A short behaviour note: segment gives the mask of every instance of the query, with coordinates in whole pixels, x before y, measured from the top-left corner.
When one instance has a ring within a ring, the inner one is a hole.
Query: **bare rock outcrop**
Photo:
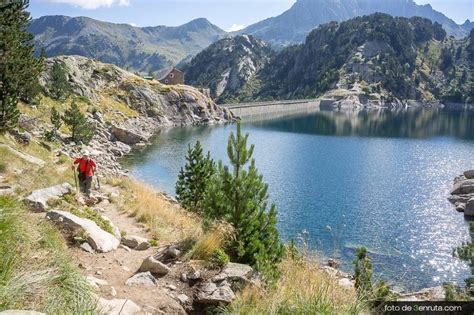
[[[448,199],[455,207],[458,212],[464,212],[465,216],[474,217],[474,170],[468,170],[463,173],[463,175],[459,176],[454,179],[454,184],[449,196]]]
[[[71,192],[73,187],[67,183],[57,185],[41,189],[35,190],[29,195],[24,199],[31,209],[37,211],[44,211],[48,207],[47,203],[49,199],[54,198],[61,197]]]

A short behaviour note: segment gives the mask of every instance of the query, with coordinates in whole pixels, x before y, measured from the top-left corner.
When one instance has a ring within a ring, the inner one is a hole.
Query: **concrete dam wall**
[[[243,120],[257,120],[289,115],[298,114],[310,113],[318,110],[320,101],[312,99],[314,100],[300,100],[278,101],[232,104],[225,104],[221,105],[231,110],[234,115],[241,118]]]

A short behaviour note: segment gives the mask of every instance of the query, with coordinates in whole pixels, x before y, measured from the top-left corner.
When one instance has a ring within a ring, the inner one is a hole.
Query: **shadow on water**
[[[427,138],[437,136],[451,136],[468,140],[474,140],[474,111],[459,111],[416,109],[409,110],[375,110],[354,112],[346,111],[321,111],[308,115],[288,119],[284,118],[250,123],[254,126],[274,130],[287,132],[326,135],[373,137],[396,138]]]

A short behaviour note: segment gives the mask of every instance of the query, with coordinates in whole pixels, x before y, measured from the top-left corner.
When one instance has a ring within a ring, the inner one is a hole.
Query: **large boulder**
[[[142,272],[136,274],[128,279],[125,284],[128,286],[135,286],[133,285],[139,286],[150,287],[154,287],[157,285],[157,281],[150,272]]]
[[[257,272],[253,268],[248,265],[236,263],[228,263],[226,267],[218,274],[212,278],[212,281],[217,282],[224,281],[224,280],[231,284],[233,290],[240,290],[246,285],[250,283],[254,283],[258,280]]]
[[[99,298],[98,305],[101,312],[108,315],[131,315],[139,313],[142,309],[132,301],[128,299],[117,299],[107,300],[103,298]]]
[[[134,145],[140,142],[146,141],[146,138],[142,135],[136,132],[134,132],[128,129],[123,128],[116,126],[112,126],[111,128],[111,132],[115,139],[128,145]]]
[[[146,272],[148,271],[155,274],[160,275],[165,275],[170,271],[169,267],[158,260],[151,256],[145,259],[139,269],[140,272]]]
[[[72,187],[68,182],[63,184],[57,185],[46,188],[35,190],[29,195],[24,199],[31,209],[37,211],[44,211],[48,207],[47,203],[49,199],[54,198],[58,198],[64,196],[72,191]]]
[[[464,180],[461,180],[456,182],[452,190],[451,189],[451,194],[454,195],[469,194],[474,193],[474,179],[468,179]]]
[[[87,241],[96,252],[108,252],[117,249],[120,243],[118,239],[113,235],[101,229],[96,223],[91,220],[79,217],[71,213],[57,210],[53,210],[48,212],[46,216],[49,219],[60,224],[63,228],[75,233],[83,230],[87,236]]]
[[[472,198],[467,201],[467,202],[464,209],[464,214],[467,216],[474,216],[474,198]]]
[[[469,170],[467,171],[466,171],[462,174],[466,177],[464,178],[470,179],[474,179],[474,170]]]
[[[198,287],[198,291],[196,295],[196,302],[203,304],[219,304],[223,303],[226,304],[230,303],[235,299],[235,295],[231,288],[230,284],[226,281],[222,281],[218,283],[210,282],[203,283]]]

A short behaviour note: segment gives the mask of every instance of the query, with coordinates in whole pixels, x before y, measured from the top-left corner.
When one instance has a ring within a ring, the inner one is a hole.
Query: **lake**
[[[345,112],[322,111],[306,115],[243,123],[242,130],[250,134],[249,143],[255,144],[254,159],[259,170],[268,184],[271,201],[277,205],[280,232],[285,241],[302,236],[312,249],[325,256],[339,259],[343,270],[351,272],[356,246],[368,247],[376,275],[404,289],[411,290],[438,285],[449,280],[461,284],[470,274],[469,265],[452,256],[453,249],[464,241],[469,240],[468,223],[462,214],[456,212],[447,199],[454,178],[465,170],[474,168],[474,112],[427,110]],[[236,129],[234,124],[217,126],[189,127],[164,129],[154,140],[153,145],[137,152],[125,162],[133,176],[152,185],[158,189],[172,194],[179,169],[184,165],[187,146],[199,140],[215,159],[226,160],[226,147],[229,134]]]

